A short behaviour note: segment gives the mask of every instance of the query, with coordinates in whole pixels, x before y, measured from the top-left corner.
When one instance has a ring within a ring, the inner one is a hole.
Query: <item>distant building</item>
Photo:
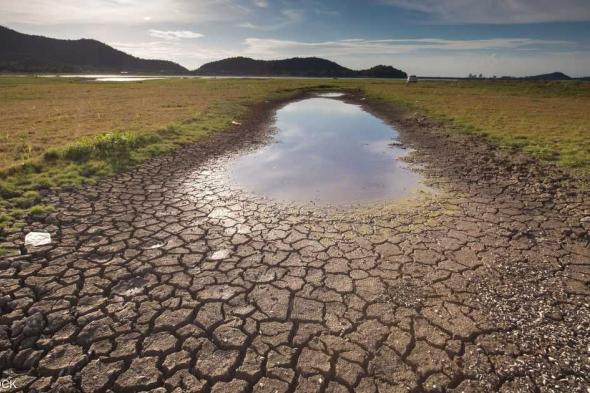
[[[407,83],[417,83],[418,81],[418,79],[416,75],[409,75],[407,78]]]

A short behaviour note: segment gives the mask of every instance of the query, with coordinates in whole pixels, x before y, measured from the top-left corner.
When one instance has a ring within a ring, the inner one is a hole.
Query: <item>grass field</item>
[[[501,145],[520,148],[534,156],[546,160],[553,161],[565,167],[577,168],[586,173],[590,167],[590,82],[568,82],[486,81],[435,82],[425,81],[406,87],[393,84],[366,83],[365,88],[370,95],[414,109],[423,111],[430,117],[446,121],[459,131],[486,135],[495,142]]]
[[[208,113],[215,112],[238,116],[241,107],[245,104],[266,98],[278,91],[294,87],[318,84],[312,81],[275,81],[243,80],[239,82],[227,79],[213,80],[178,79],[160,80],[126,83],[108,83],[66,78],[44,78],[0,77],[0,169],[5,169],[39,155],[52,146],[58,146],[78,140],[83,137],[116,130],[122,130],[142,134],[150,133],[174,123],[200,120]]]
[[[297,89],[315,87],[361,88],[370,97],[383,100],[446,122],[453,131],[484,134],[500,145],[519,148],[535,156],[587,174],[590,168],[590,82],[523,82],[483,81],[437,82],[423,81],[409,87],[399,81],[366,80],[222,79],[177,79],[124,83],[108,83],[64,78],[0,77],[0,233],[18,229],[18,223],[25,215],[42,213],[51,208],[43,203],[40,191],[51,187],[70,186],[94,182],[98,177],[110,175],[129,166],[225,127],[245,114],[249,104],[294,93]]]

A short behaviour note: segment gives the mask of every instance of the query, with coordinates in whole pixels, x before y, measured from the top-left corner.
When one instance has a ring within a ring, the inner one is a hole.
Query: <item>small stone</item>
[[[160,248],[164,246],[166,244],[163,242],[155,239],[151,239],[144,243],[142,248],[148,250],[150,250]]]
[[[216,251],[211,255],[210,259],[213,260],[222,260],[228,258],[230,254],[230,250],[228,249],[223,249]]]

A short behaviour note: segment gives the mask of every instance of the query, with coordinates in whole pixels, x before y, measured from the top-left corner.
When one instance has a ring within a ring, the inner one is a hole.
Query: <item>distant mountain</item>
[[[359,76],[363,77],[378,78],[406,78],[408,74],[391,66],[378,65],[366,70],[358,71]]]
[[[90,39],[69,40],[55,39],[39,36],[23,34],[7,28],[0,26],[0,71],[23,72],[117,72],[171,74],[181,74],[188,73],[187,69],[171,61],[157,60],[147,60],[135,57],[113,48],[101,42]]]
[[[551,73],[525,77],[522,79],[535,80],[568,80],[572,79],[572,78],[565,74],[561,72],[555,72]]]
[[[565,74],[561,72],[554,72],[553,73],[541,74],[539,75],[520,77],[504,76],[500,79],[505,79],[526,80],[552,81],[571,80],[572,78]]]
[[[342,66],[332,61],[316,57],[298,58],[292,58],[280,60],[259,60],[243,57],[233,57],[205,64],[193,72],[196,75],[241,76],[281,76],[304,77],[361,77],[384,78],[404,78],[408,75],[402,71],[389,66],[380,65],[366,70],[356,71]]]

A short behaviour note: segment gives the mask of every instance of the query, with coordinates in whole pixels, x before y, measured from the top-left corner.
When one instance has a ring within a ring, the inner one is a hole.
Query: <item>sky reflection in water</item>
[[[420,176],[397,159],[407,153],[405,149],[389,144],[398,137],[398,131],[380,119],[365,111],[359,106],[328,98],[311,98],[289,104],[277,111],[275,125],[277,131],[273,138],[273,142],[257,150],[243,154],[231,162],[228,169],[233,182],[243,189],[274,199],[290,201],[342,204],[393,199],[408,195],[419,186]]]

